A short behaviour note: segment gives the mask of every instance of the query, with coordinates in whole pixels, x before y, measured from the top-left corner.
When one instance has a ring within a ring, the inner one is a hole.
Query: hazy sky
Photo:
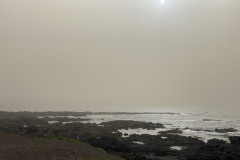
[[[185,107],[191,109],[228,111],[240,113],[240,0],[165,0],[165,4],[158,0],[13,0],[0,0],[0,110],[106,110],[111,111],[134,110],[139,111],[143,108],[164,107],[169,109]]]

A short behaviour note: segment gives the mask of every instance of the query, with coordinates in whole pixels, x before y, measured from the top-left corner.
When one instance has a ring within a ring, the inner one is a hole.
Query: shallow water
[[[126,130],[124,129],[120,129],[119,132],[123,133],[123,138],[133,134],[137,134],[141,135],[142,134],[157,135],[159,131],[165,131],[178,128],[184,132],[179,135],[197,137],[206,142],[210,139],[221,139],[225,141],[229,142],[228,136],[240,136],[240,121],[238,118],[229,116],[220,115],[216,115],[210,114],[206,112],[196,112],[194,113],[149,113],[127,114],[93,114],[81,117],[82,118],[86,118],[91,120],[85,121],[78,121],[84,123],[95,123],[99,124],[103,122],[118,120],[128,120],[143,121],[156,123],[160,123],[164,124],[166,128],[158,128],[155,130],[149,130],[140,128],[134,129],[130,129]],[[236,132],[218,133],[214,130],[218,128],[218,129],[233,128],[237,130]],[[78,118],[80,117],[69,116],[65,116],[71,118]],[[49,123],[57,123],[57,121],[49,121]],[[63,122],[64,124],[73,122]],[[124,135],[125,133],[128,135]],[[50,117],[53,118],[55,117]]]
[[[168,130],[176,128],[180,129],[184,132],[180,135],[187,136],[197,137],[207,142],[210,139],[221,139],[229,142],[228,136],[240,136],[240,120],[233,117],[220,115],[214,115],[204,112],[201,113],[153,113],[147,114],[149,113],[137,114],[99,114],[87,115],[86,118],[90,118],[90,121],[85,121],[85,123],[95,123],[99,124],[102,122],[117,120],[127,120],[144,121],[148,122],[161,123],[167,127],[163,129],[159,128],[155,130],[149,130],[138,128],[140,129],[118,130],[123,133],[127,133],[128,135],[133,134],[144,134],[157,135],[159,131]],[[213,131],[217,128],[221,129],[228,128],[234,128],[238,130],[237,132],[219,133]]]

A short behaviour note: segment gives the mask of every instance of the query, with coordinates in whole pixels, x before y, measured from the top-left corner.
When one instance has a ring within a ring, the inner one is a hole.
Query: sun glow
[[[163,5],[165,2],[165,0],[160,0],[160,1]]]

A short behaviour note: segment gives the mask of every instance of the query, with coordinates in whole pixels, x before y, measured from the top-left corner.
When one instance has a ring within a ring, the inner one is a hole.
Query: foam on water
[[[144,143],[139,141],[133,141],[133,143],[137,144],[144,145]]]
[[[50,124],[58,123],[58,121],[48,121],[49,125]]]
[[[157,132],[164,131],[168,130],[170,129],[162,128],[157,128],[154,130],[150,130],[139,128],[135,129],[119,129],[118,131],[122,133],[123,135],[123,138],[124,137],[128,137],[130,135],[134,134],[141,135],[143,134],[156,135],[159,133]],[[126,135],[125,136],[124,134],[128,134]]]
[[[177,151],[182,150],[182,147],[180,146],[171,146],[170,149],[173,150],[179,150]]]
[[[240,119],[235,119],[231,117],[220,115],[215,115],[209,114],[205,112],[201,112],[199,113],[153,113],[131,114],[96,114],[88,115],[84,118],[92,119],[89,121],[85,121],[85,123],[95,123],[99,124],[102,122],[117,120],[128,120],[143,121],[157,123],[161,123],[165,125],[164,130],[168,130],[178,128],[184,132],[180,135],[187,136],[197,137],[200,139],[207,141],[214,138],[219,139],[225,140],[225,141],[229,142],[228,136],[240,136]],[[128,135],[133,134],[144,134],[157,135],[161,129],[152,130],[148,130],[139,128],[140,129],[118,130],[123,133],[127,133]],[[238,130],[237,132],[218,133],[213,131],[217,128],[221,129],[230,128],[234,128]]]
[[[100,127],[100,123],[105,122],[117,120],[130,120],[150,122],[156,123],[160,123],[164,124],[166,128],[158,128],[155,130],[149,130],[140,128],[134,129],[127,129],[129,130],[122,129],[118,130],[126,137],[132,134],[137,134],[141,135],[142,134],[157,135],[161,131],[165,131],[178,128],[178,129],[182,130],[182,136],[187,136],[196,137],[206,142],[211,139],[220,139],[229,142],[228,136],[240,136],[240,120],[232,117],[220,115],[213,115],[206,112],[194,113],[175,113],[170,112],[166,113],[148,113],[130,114],[124,113],[126,114],[91,114],[86,116],[80,117],[83,118],[91,119],[87,121],[78,121],[84,123],[97,123]],[[218,133],[214,130],[218,128],[219,129],[234,128],[238,130],[236,132]],[[81,118],[73,116],[57,116],[55,117]],[[59,121],[49,121],[49,123],[56,123]],[[71,121],[69,122],[63,122],[63,124],[70,123],[74,123]],[[56,118],[53,116],[47,116],[50,118]],[[43,118],[42,116],[38,118]]]

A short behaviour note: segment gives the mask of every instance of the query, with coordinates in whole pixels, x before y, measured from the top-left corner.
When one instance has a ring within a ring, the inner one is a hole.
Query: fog
[[[0,0],[0,110],[23,110],[40,111],[44,110],[103,111],[160,111],[181,110],[188,111],[193,110],[221,112],[240,114],[240,0],[167,0],[163,3],[159,0],[33,0]]]

